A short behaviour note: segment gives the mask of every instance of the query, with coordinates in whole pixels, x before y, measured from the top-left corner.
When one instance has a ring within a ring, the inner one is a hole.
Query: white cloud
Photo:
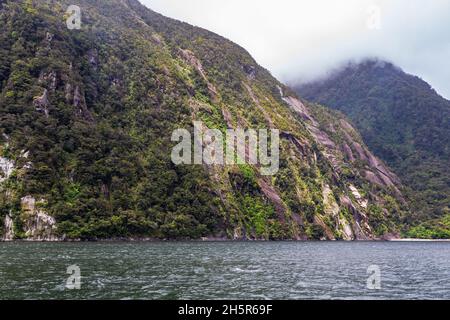
[[[446,0],[355,0],[183,0],[140,0],[150,8],[165,15],[211,30],[237,43],[247,49],[261,65],[267,68],[282,81],[288,82],[300,79],[307,80],[324,75],[329,70],[351,59],[361,59],[368,56],[377,56],[391,61],[408,72],[419,76],[428,82],[440,93],[450,99],[450,1]],[[377,11],[372,8],[380,8],[379,30],[376,16]]]

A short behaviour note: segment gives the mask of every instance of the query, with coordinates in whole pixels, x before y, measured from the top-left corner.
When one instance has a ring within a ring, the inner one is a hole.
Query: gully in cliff
[[[174,131],[172,135],[172,141],[180,143],[173,148],[171,157],[174,164],[187,164],[228,165],[243,164],[260,165],[261,175],[273,175],[277,173],[279,169],[279,130],[273,129],[270,130],[270,154],[269,151],[269,130],[265,129],[260,129],[257,131],[253,129],[230,129],[226,131],[225,144],[223,133],[217,129],[209,129],[201,122],[194,122],[194,132],[193,137],[194,143],[192,146],[192,133],[185,129],[179,129]],[[194,153],[192,156],[192,149]]]

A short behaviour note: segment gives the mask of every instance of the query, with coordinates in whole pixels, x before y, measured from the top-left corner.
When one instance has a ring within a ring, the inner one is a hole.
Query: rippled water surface
[[[331,242],[252,242],[244,243],[222,242],[198,243],[186,242],[182,243],[0,243],[0,299],[216,299],[384,299],[450,299],[450,243],[411,243],[359,242],[355,243]],[[81,273],[81,290],[66,290],[67,268],[72,265],[79,266]],[[367,289],[368,268],[376,264],[381,270],[381,290],[371,290]]]

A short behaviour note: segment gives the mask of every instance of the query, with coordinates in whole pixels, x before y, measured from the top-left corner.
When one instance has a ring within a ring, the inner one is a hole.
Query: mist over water
[[[0,245],[0,299],[237,299],[450,299],[450,243],[318,242],[178,242],[174,243],[4,243]],[[79,266],[81,273],[81,290],[65,289],[68,277],[67,268],[71,265]],[[381,290],[367,289],[367,279],[372,275],[366,271],[371,266],[379,266]]]

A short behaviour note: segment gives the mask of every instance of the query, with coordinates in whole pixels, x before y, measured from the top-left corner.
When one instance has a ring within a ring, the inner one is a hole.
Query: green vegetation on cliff
[[[0,228],[3,238],[56,239],[91,239],[121,237],[148,237],[170,239],[217,237],[236,239],[368,239],[402,232],[401,220],[407,209],[400,193],[398,181],[369,151],[351,126],[343,129],[331,121],[338,121],[327,110],[304,104],[289,90],[258,65],[246,51],[226,39],[202,29],[164,17],[144,7],[136,0],[78,0],[82,13],[82,30],[69,30],[66,26],[66,10],[71,1],[35,0],[31,1],[1,1],[0,18],[0,153],[2,164],[0,187],[0,217],[5,227]],[[262,176],[256,165],[217,166],[173,164],[170,157],[174,143],[170,140],[173,130],[182,128],[193,130],[193,121],[202,121],[209,129],[245,128],[275,128],[281,131],[280,169],[273,177]]]
[[[388,164],[401,179],[405,187],[404,191],[411,204],[411,214],[407,216],[405,223],[414,226],[426,221],[426,223],[410,230],[410,236],[437,238],[436,234],[447,237],[450,231],[444,217],[450,213],[450,140],[450,102],[437,94],[427,83],[417,77],[409,75],[393,65],[384,61],[369,60],[359,64],[351,64],[336,72],[327,79],[299,86],[296,91],[306,99],[326,105],[342,112],[350,118],[362,135],[365,142],[374,153]],[[425,229],[430,231],[425,237]]]

